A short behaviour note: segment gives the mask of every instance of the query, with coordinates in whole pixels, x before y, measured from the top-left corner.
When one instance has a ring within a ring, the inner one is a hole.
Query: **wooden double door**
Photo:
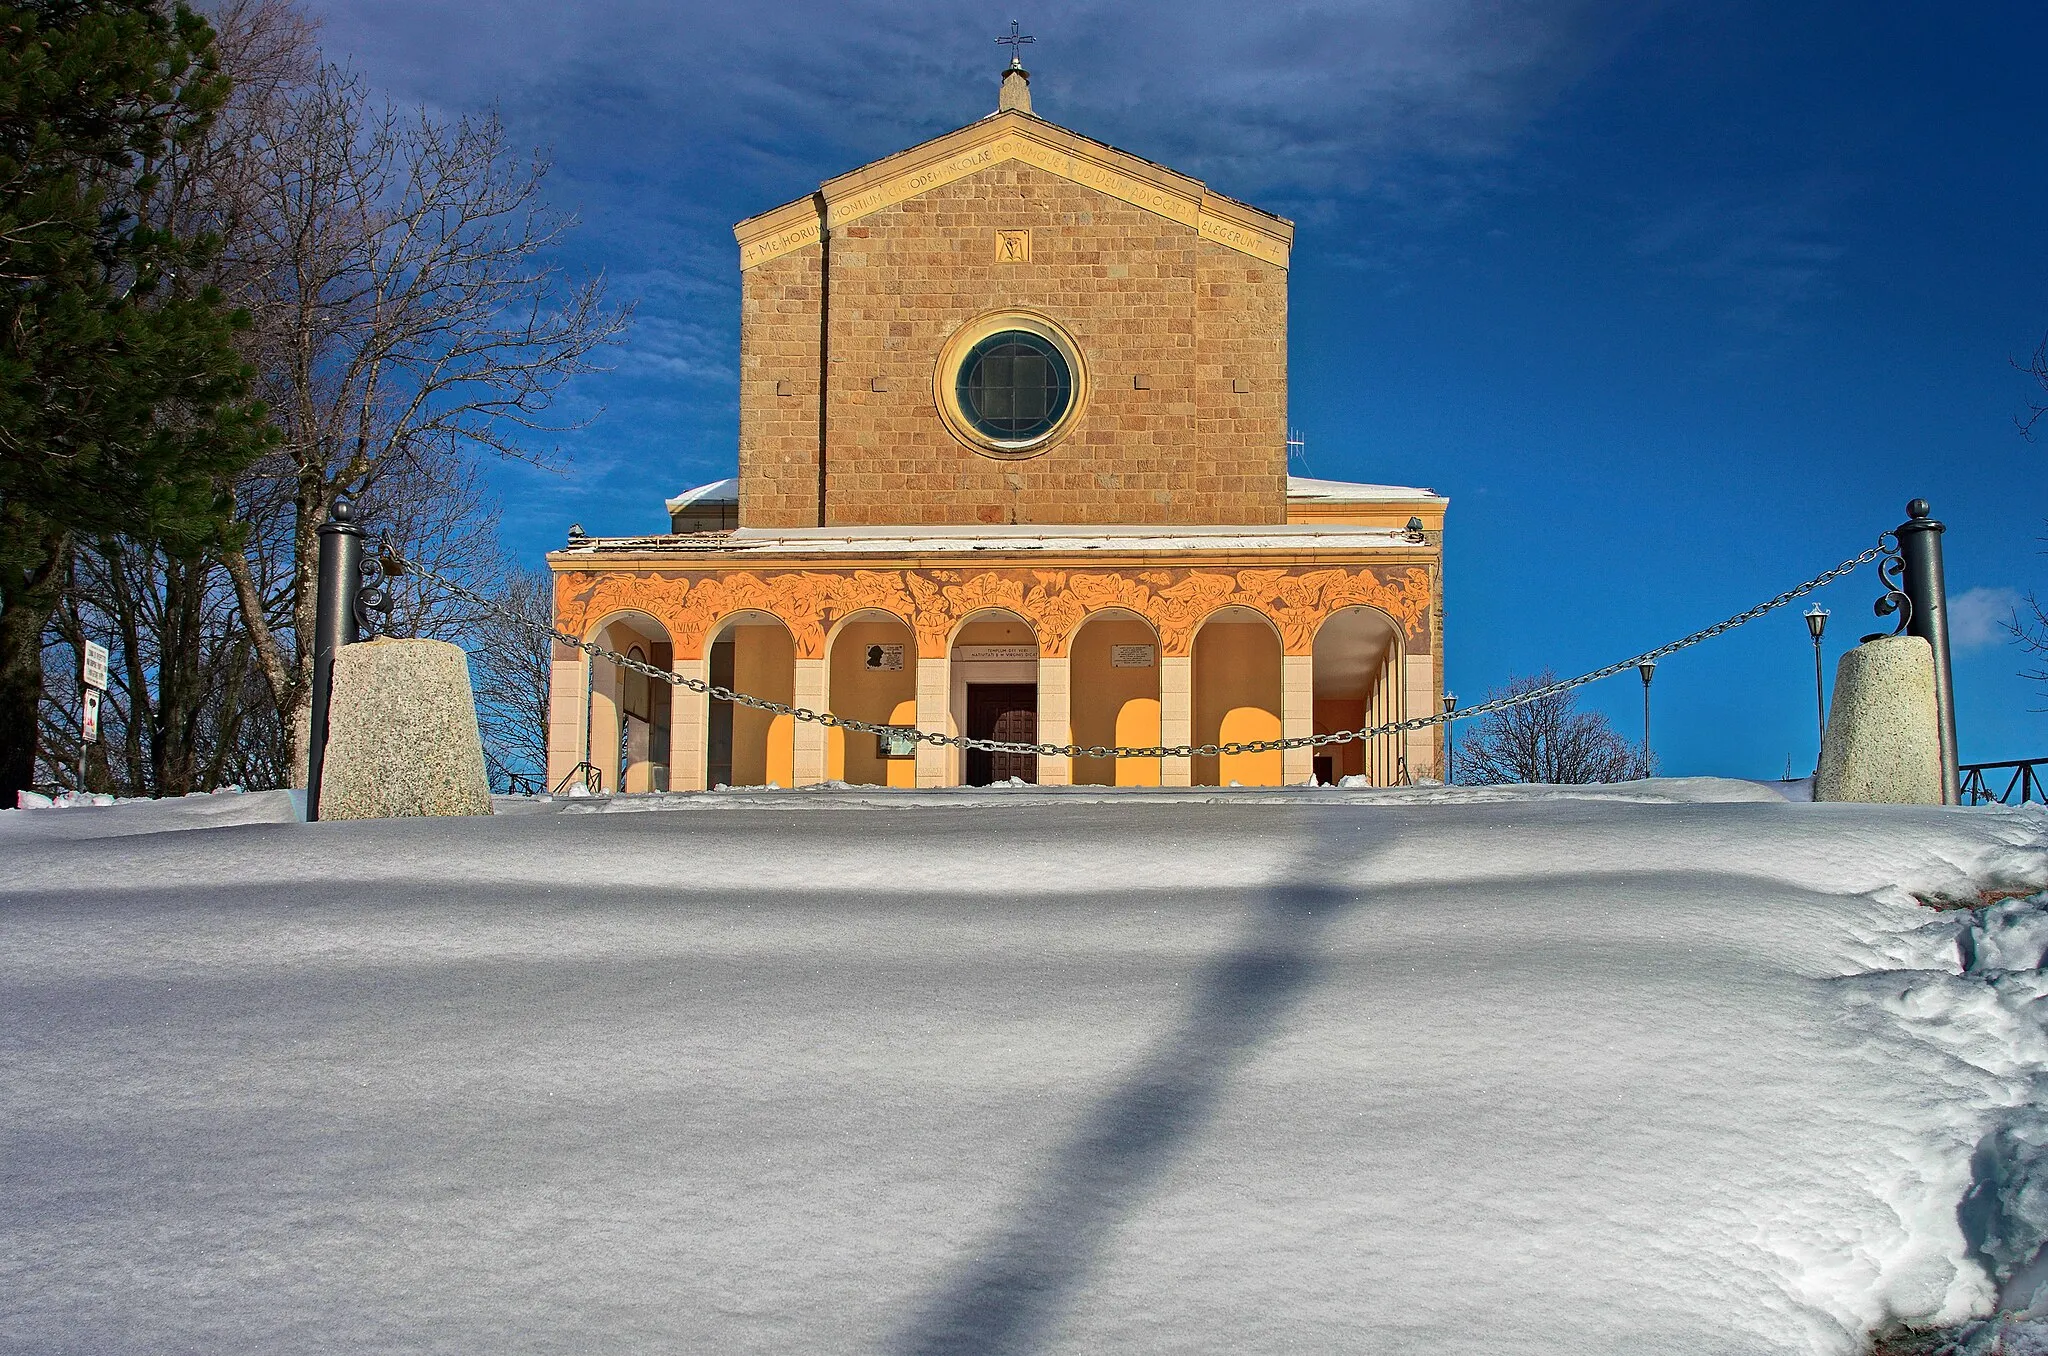
[[[1028,683],[968,683],[967,688],[967,733],[970,737],[1031,744],[1037,742],[1037,685]],[[1036,755],[968,749],[965,760],[965,784],[983,786],[1016,778],[1028,783],[1036,783]]]

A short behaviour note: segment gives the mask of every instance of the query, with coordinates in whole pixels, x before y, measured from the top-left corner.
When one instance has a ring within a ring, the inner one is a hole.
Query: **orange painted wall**
[[[853,621],[839,631],[833,643],[828,676],[827,705],[834,715],[877,723],[891,723],[900,704],[910,701],[914,720],[917,652],[914,634],[901,621]],[[888,773],[894,761],[877,757],[877,737],[860,731],[845,733],[843,767],[836,775],[856,785],[889,785]],[[896,671],[867,669],[864,661],[870,645],[898,645],[904,648],[904,668]]]
[[[1082,746],[1119,744],[1118,721],[1127,703],[1141,699],[1156,704],[1159,694],[1158,642],[1152,628],[1144,621],[1111,617],[1087,623],[1078,632],[1070,652],[1072,742]],[[1158,759],[1132,760],[1133,766],[1125,769],[1112,759],[1075,758],[1072,779],[1075,785],[1158,785]],[[1154,663],[1148,668],[1114,668],[1110,651],[1114,645],[1147,645],[1154,649]],[[1149,766],[1150,780],[1119,780],[1125,774],[1141,778]],[[1157,741],[1155,708],[1152,734],[1142,742],[1149,744]]]
[[[1282,700],[1281,651],[1278,635],[1265,622],[1209,622],[1196,634],[1193,657],[1194,744],[1223,743],[1224,717],[1238,708],[1254,708],[1270,714],[1277,730]],[[1221,768],[1217,757],[1194,758],[1195,785],[1220,785]]]

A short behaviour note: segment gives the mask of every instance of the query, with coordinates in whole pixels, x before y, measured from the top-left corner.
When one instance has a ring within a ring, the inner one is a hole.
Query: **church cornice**
[[[1280,268],[1288,265],[1293,233],[1292,222],[1209,190],[1202,182],[1020,111],[1004,110],[955,131],[825,181],[819,191],[736,224],[742,271],[819,242],[827,231],[1012,159],[1107,194],[1196,230],[1204,238]]]

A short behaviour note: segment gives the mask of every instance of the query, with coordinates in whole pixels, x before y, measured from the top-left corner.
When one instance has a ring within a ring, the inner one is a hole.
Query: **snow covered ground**
[[[2048,897],[2048,816],[2036,809],[1935,810],[1795,804],[1759,785],[1691,780],[1594,791],[802,792],[504,803],[494,819],[298,825],[283,793],[0,814],[0,1351],[987,1352],[1852,1353],[1893,1320],[1946,1324],[2048,1301]]]

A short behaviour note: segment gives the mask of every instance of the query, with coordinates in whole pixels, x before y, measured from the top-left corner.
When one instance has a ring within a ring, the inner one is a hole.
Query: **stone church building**
[[[742,282],[738,476],[670,499],[670,535],[573,539],[550,557],[559,629],[737,691],[867,721],[1015,741],[1128,747],[1218,744],[1342,730],[1438,711],[1441,700],[1443,498],[1425,490],[1289,478],[1287,316],[1291,223],[1033,114],[1026,71],[1015,62],[1003,73],[998,111],[968,126],[855,170],[736,226]],[[1270,785],[1363,774],[1378,785],[1440,773],[1438,730],[1289,752],[1139,759],[997,756],[843,731],[710,700],[557,645],[552,671],[549,782],[592,764],[607,791],[843,781],[906,788],[1021,779],[1051,785]]]

